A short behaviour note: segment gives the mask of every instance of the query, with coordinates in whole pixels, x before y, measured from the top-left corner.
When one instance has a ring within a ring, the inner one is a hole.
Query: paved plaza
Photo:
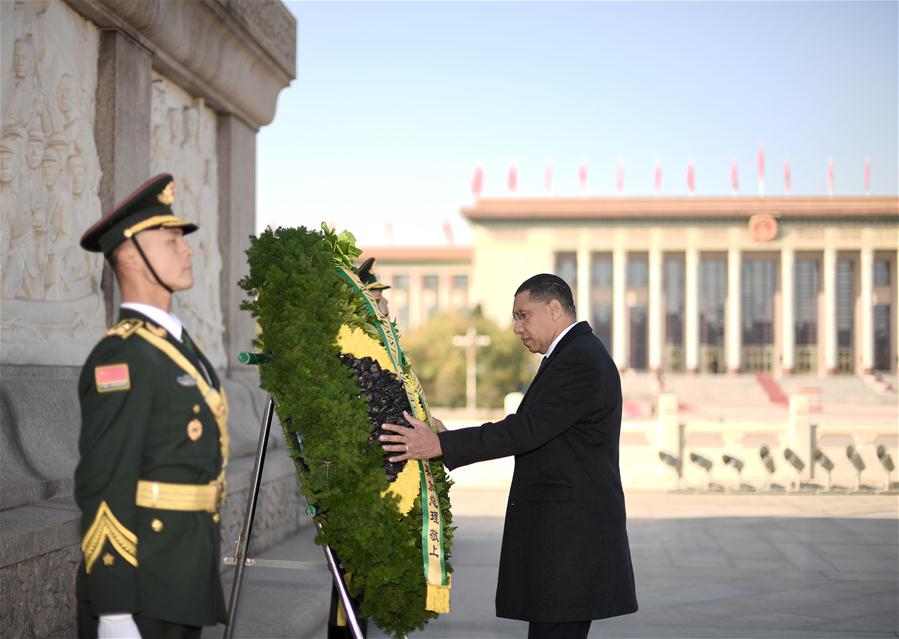
[[[899,568],[899,502],[895,495],[725,495],[630,492],[628,498],[630,540],[636,575],[640,611],[634,615],[598,622],[592,625],[590,638],[698,639],[703,638],[878,639],[899,637],[897,572]],[[495,618],[493,601],[506,495],[503,490],[456,489],[452,493],[457,529],[453,559],[452,613],[433,622],[417,636],[439,639],[525,638],[526,623]],[[235,636],[245,638],[325,638],[329,577],[324,571],[302,571],[248,567]],[[321,551],[313,545],[311,528],[307,528],[262,556],[273,559],[320,561]],[[373,639],[387,636],[373,627],[368,635]],[[227,590],[232,585],[230,572],[225,577]]]

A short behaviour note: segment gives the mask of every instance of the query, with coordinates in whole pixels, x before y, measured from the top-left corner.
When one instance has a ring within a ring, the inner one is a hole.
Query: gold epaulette
[[[137,568],[137,536],[123,525],[113,514],[106,502],[102,501],[97,511],[94,521],[83,538],[81,546],[85,562],[86,573],[90,573],[104,546],[104,542],[108,540],[117,553],[133,566]]]
[[[123,339],[127,339],[143,326],[144,322],[142,320],[134,319],[124,319],[115,326],[111,328],[106,332],[106,336],[117,336]]]

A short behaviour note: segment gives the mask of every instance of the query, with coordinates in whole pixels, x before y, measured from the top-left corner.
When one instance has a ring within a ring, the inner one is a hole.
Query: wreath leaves
[[[367,415],[367,395],[360,395],[352,372],[340,362],[336,338],[340,325],[347,324],[377,335],[363,302],[337,273],[335,263],[353,269],[353,259],[361,254],[351,233],[336,234],[323,224],[321,232],[301,228],[268,229],[252,239],[247,254],[250,272],[238,283],[249,297],[240,306],[254,317],[260,329],[253,345],[273,358],[260,368],[260,386],[274,396],[290,453],[296,464],[302,493],[317,511],[323,530],[316,543],[328,544],[337,552],[346,571],[353,574],[349,586],[352,595],[364,595],[359,613],[396,638],[422,627],[438,614],[425,610],[426,585],[422,569],[420,497],[406,516],[398,512],[396,495],[381,496],[388,485],[383,468],[384,454],[380,446],[367,445],[371,428]],[[450,482],[439,459],[431,462],[444,522],[444,552],[449,557],[453,531],[448,495]]]

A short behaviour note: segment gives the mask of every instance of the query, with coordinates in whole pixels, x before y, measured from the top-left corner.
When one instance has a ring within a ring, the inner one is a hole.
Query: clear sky
[[[623,165],[625,196],[652,196],[655,162],[663,167],[662,196],[687,196],[687,162],[695,162],[696,195],[731,195],[731,163],[738,163],[741,195],[758,194],[757,152],[765,146],[767,195],[784,194],[784,162],[791,163],[792,195],[826,195],[828,159],[832,157],[835,195],[864,195],[865,161],[870,158],[872,195],[899,194],[899,3],[853,2],[592,2],[568,3],[506,2],[286,3],[298,20],[297,78],[280,95],[275,120],[258,135],[257,224],[317,226],[322,220],[354,232],[362,244],[443,244],[443,222],[449,221],[458,244],[469,243],[471,235],[458,209],[473,202],[471,186],[476,165],[484,167],[483,197],[505,196],[510,163],[518,165],[518,196],[545,196],[544,173],[547,162],[553,165],[553,197],[582,197],[577,171],[582,162],[588,166],[588,194],[615,196],[617,165]]]

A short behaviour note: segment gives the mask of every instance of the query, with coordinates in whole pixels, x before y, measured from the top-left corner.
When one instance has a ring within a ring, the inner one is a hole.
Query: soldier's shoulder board
[[[134,319],[124,319],[106,332],[106,336],[116,336],[126,340],[133,335],[144,323],[142,320]]]
[[[94,376],[97,392],[102,393],[121,391],[126,391],[131,388],[129,367],[127,363],[117,363],[94,367]]]

